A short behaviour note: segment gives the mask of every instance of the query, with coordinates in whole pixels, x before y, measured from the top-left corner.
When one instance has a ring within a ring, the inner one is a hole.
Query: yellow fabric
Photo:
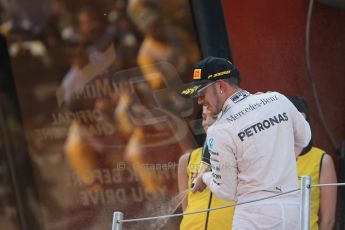
[[[307,175],[311,176],[312,180],[312,184],[319,184],[320,175],[320,171],[322,158],[324,154],[324,151],[315,147],[311,147],[313,148],[307,153],[297,158],[298,177],[300,182],[301,176]],[[318,224],[319,216],[318,216],[320,204],[320,188],[316,187],[312,188],[311,201],[311,218],[310,222],[311,230],[315,230],[319,229]]]
[[[117,125],[119,134],[128,139],[133,132],[134,130],[134,125],[131,120],[130,115],[129,117],[128,112],[132,102],[132,98],[130,96],[128,92],[120,94],[119,96],[118,103],[115,109],[115,116],[117,120],[118,124]]]
[[[127,160],[129,160],[132,164],[138,166],[133,168],[140,180],[143,184],[145,188],[150,194],[154,194],[157,195],[159,191],[159,188],[163,180],[159,180],[156,175],[156,172],[148,167],[137,167],[139,166],[143,166],[148,163],[145,160],[143,152],[142,139],[143,141],[144,137],[143,129],[140,128],[136,128],[131,139],[128,144],[127,155]]]
[[[201,230],[205,229],[209,230],[213,230],[232,229],[232,222],[234,211],[234,207],[226,208],[209,212],[207,228],[205,228],[207,217],[207,213],[202,213],[184,216],[180,226],[180,230]],[[219,199],[206,188],[203,192],[198,192],[194,194],[189,191],[188,198],[188,203],[185,212],[190,212],[207,209],[211,198],[211,204],[210,208],[214,208],[222,206],[229,205],[234,203],[234,201],[227,201]],[[191,154],[189,163],[187,168],[188,182],[189,186],[192,182],[192,175],[198,171],[201,160],[202,148],[199,148],[194,150]]]
[[[164,59],[168,59],[165,56],[171,52],[169,52],[171,48],[168,44],[156,41],[153,37],[147,36],[146,40],[143,42],[145,42],[138,55],[137,59],[139,66],[140,66],[145,78],[153,89],[158,89],[162,87],[163,85],[163,80],[164,78],[162,74],[158,68],[154,66],[154,64],[158,61],[153,58],[151,53],[152,53],[156,54],[154,56],[164,57]]]
[[[108,154],[110,153],[99,154],[95,148],[89,144],[88,140],[82,137],[83,128],[78,122],[73,122],[69,130],[67,140],[64,148],[66,159],[72,171],[77,175],[80,180],[89,190],[96,191],[102,189],[102,185],[99,183],[95,177],[94,171],[99,169],[103,166],[104,167],[114,167],[117,162],[123,162],[122,156],[118,154]],[[106,163],[100,164],[100,156],[104,157]]]
[[[94,180],[93,175],[88,175],[84,172],[90,172],[98,168],[97,161],[97,154],[81,137],[79,133],[80,131],[80,127],[77,123],[73,123],[69,131],[67,142],[65,148],[65,154],[70,166],[75,173],[80,177],[81,181],[87,185],[92,185]]]

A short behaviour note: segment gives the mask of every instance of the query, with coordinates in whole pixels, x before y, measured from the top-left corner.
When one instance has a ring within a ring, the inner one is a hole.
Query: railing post
[[[309,176],[302,176],[301,187],[301,199],[300,208],[301,206],[300,213],[300,218],[301,230],[310,230],[310,211],[311,191],[311,177]]]
[[[121,220],[123,220],[123,213],[121,212],[114,212],[113,215],[112,230],[122,230],[122,224]]]

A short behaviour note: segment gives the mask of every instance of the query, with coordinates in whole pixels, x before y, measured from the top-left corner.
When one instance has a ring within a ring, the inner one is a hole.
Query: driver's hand
[[[206,184],[203,182],[202,178],[202,174],[198,174],[194,180],[193,179],[192,187],[193,185],[192,189],[192,193],[201,192],[206,188]]]

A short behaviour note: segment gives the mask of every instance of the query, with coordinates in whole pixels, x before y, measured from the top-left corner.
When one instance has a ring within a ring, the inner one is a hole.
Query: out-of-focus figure
[[[310,175],[312,179],[312,184],[337,183],[337,179],[336,172],[332,157],[323,150],[314,146],[312,139],[309,144],[302,151],[297,160],[297,166],[299,179],[305,175]],[[319,229],[323,230],[326,229],[332,229],[334,225],[335,220],[337,193],[337,188],[332,186],[327,187],[315,187],[312,189],[311,212],[310,226],[312,230]],[[305,117],[309,124],[311,124],[311,118],[307,102],[302,97],[294,96],[287,96],[290,100],[303,115]]]
[[[164,69],[153,70],[150,68],[155,68],[155,64],[159,62],[167,62],[173,65],[176,69],[181,79],[183,80],[192,73],[188,69],[188,67],[192,66],[199,57],[198,47],[194,41],[191,32],[188,33],[173,23],[167,14],[164,15],[165,10],[169,10],[171,4],[165,5],[160,1],[150,0],[130,0],[128,10],[130,17],[143,36],[143,41],[140,48],[137,59],[139,65],[142,69],[145,77],[153,89],[164,88],[166,87],[165,82],[171,82],[171,75]],[[149,74],[152,72],[156,72],[159,76],[153,76]]]

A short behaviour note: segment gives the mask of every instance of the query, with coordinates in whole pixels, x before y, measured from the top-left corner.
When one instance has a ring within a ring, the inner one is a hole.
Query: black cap
[[[181,92],[181,95],[185,97],[195,97],[200,89],[209,84],[218,80],[222,79],[237,78],[239,81],[239,72],[235,66],[231,62],[224,58],[214,57],[210,56],[198,62],[194,68],[193,79],[192,84]]]
[[[306,101],[303,97],[299,96],[287,96],[288,99],[292,102],[299,112],[303,113],[306,115],[306,119],[310,124],[310,114],[307,102]]]

